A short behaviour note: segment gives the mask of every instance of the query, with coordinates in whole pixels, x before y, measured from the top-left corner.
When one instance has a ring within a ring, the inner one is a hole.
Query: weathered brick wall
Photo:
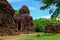
[[[18,31],[15,25],[15,23],[13,19],[14,11],[14,10],[11,6],[7,1],[8,0],[0,0],[0,35],[7,35],[18,34]],[[13,32],[14,32],[14,33],[13,34]],[[17,33],[16,34],[16,32],[17,32]]]
[[[29,16],[30,12],[27,6],[23,6],[19,11],[20,14],[17,16],[13,13],[15,13],[13,8],[11,6],[7,1],[8,0],[0,0],[0,35],[15,35],[20,33],[21,32],[26,33],[24,32],[29,33],[31,31],[33,31],[33,20],[31,16],[30,15]]]
[[[52,23],[48,23],[45,28],[44,32],[47,33],[60,33],[60,25],[53,25]]]
[[[30,15],[30,12],[27,6],[23,6],[19,11],[20,13],[18,17],[17,16],[18,22],[19,24],[20,22],[20,31],[24,32],[28,32],[26,33],[33,31],[33,19]],[[18,26],[19,26],[19,25],[18,24]]]

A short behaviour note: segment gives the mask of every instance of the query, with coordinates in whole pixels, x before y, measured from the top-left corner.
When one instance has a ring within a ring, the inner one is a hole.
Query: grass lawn
[[[43,35],[38,34],[36,35],[28,35],[27,37],[20,39],[23,40],[60,40],[60,34],[41,34]]]

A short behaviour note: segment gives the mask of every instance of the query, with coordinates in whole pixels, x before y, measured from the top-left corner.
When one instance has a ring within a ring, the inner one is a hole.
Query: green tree
[[[46,4],[40,8],[41,10],[50,9],[49,13],[51,14],[51,18],[55,18],[60,15],[60,0],[38,0],[36,1],[40,1],[44,4]],[[54,12],[51,8],[52,5],[52,7],[55,6],[56,8]]]
[[[45,27],[49,22],[53,24],[51,25],[60,25],[60,21],[59,20],[55,20],[57,21],[50,19],[52,20],[49,19],[41,18],[39,19],[35,19],[34,22],[34,31],[37,32],[44,32],[45,28]]]
[[[45,25],[46,26],[49,21],[50,20],[48,20],[44,18],[39,18],[41,19],[35,19],[34,22],[34,31],[39,32],[43,32],[44,30]]]

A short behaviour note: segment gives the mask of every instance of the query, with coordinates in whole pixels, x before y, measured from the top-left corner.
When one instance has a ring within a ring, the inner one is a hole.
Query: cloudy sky
[[[44,5],[45,4],[40,3],[39,1],[29,0],[7,0],[15,10],[19,10],[23,5],[29,6],[28,7],[30,10],[30,15],[34,18],[32,19],[44,18],[50,18],[49,9],[44,10],[40,10],[40,7]]]

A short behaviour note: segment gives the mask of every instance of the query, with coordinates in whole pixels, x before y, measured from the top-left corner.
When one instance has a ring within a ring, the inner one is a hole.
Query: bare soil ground
[[[41,33],[34,33],[30,34],[22,34],[14,36],[0,36],[0,40],[21,40],[21,39],[32,35],[43,34]]]

